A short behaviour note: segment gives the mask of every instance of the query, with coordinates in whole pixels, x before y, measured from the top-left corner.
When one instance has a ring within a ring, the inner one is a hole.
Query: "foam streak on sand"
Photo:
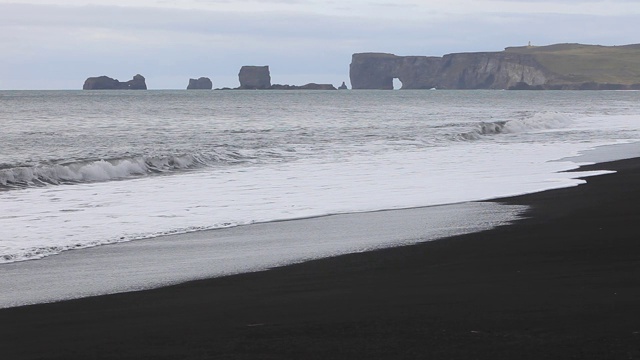
[[[150,288],[191,280],[254,271],[313,259],[394,246],[406,245],[464,233],[484,230],[513,221],[526,208],[522,206],[505,206],[493,203],[468,203],[453,205],[356,214],[348,214],[281,222],[276,222],[170,236],[66,253],[39,261],[22,262],[4,265],[0,277],[0,308],[21,305]]]

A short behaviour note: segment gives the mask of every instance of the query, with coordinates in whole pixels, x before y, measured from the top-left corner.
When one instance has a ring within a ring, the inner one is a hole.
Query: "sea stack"
[[[346,90],[349,88],[345,85],[347,84],[343,81],[341,85],[338,88],[338,90]]]
[[[187,90],[210,90],[213,88],[213,84],[211,80],[207,77],[201,77],[197,79],[189,79],[189,83],[187,87]]]
[[[138,74],[133,77],[133,79],[126,82],[121,82],[115,79],[105,76],[94,77],[90,77],[86,79],[83,86],[83,90],[147,90],[145,79],[142,75]]]
[[[271,80],[270,75],[269,66],[242,66],[239,73],[239,79],[240,85],[239,89],[269,89],[271,86]]]

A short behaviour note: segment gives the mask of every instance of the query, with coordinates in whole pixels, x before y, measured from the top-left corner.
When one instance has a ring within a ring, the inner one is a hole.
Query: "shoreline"
[[[38,260],[0,264],[0,288],[9,290],[0,293],[0,309],[5,308],[157,288],[198,280],[266,270],[312,260],[385,248],[401,246],[484,230],[514,221],[524,210],[525,206],[508,206],[486,201],[356,213],[348,213],[260,223],[151,238],[67,251]]]
[[[582,166],[579,170],[614,170],[618,173],[587,177],[584,185],[494,200],[491,202],[531,206],[522,220],[492,229],[418,244],[336,256],[263,271],[189,282],[162,288],[0,310],[0,328],[0,347],[8,359],[160,358],[203,359],[214,358],[416,358],[455,359],[482,358],[565,359],[569,358],[598,359],[640,358],[640,257],[640,242],[636,240],[637,205],[640,201],[640,158]]]

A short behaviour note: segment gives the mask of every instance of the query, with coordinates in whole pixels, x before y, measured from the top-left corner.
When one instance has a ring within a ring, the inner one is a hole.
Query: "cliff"
[[[211,80],[209,78],[205,77],[201,77],[197,79],[189,79],[189,83],[187,87],[187,90],[210,90],[213,88],[213,84]]]
[[[116,79],[111,78],[106,76],[92,77],[86,79],[83,86],[83,90],[147,90],[145,79],[142,75],[138,74],[133,77],[133,79],[126,82],[121,82]]]
[[[640,45],[632,45],[613,47],[573,44],[559,44],[550,46],[538,47],[529,46],[508,48],[500,52],[460,53],[449,54],[442,57],[412,56],[400,56],[382,53],[359,53],[353,55],[350,67],[350,78],[353,89],[393,89],[393,79],[397,77],[402,83],[402,89],[612,89],[633,89],[640,88]]]

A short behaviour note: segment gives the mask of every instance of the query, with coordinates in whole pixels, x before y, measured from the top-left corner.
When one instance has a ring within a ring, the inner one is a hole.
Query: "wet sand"
[[[531,205],[530,218],[491,230],[408,246],[340,256],[259,272],[191,282],[157,289],[0,310],[0,354],[3,359],[414,359],[640,359],[640,158],[595,165],[591,169],[614,170],[618,173],[587,178],[586,185],[500,200],[507,203]]]

